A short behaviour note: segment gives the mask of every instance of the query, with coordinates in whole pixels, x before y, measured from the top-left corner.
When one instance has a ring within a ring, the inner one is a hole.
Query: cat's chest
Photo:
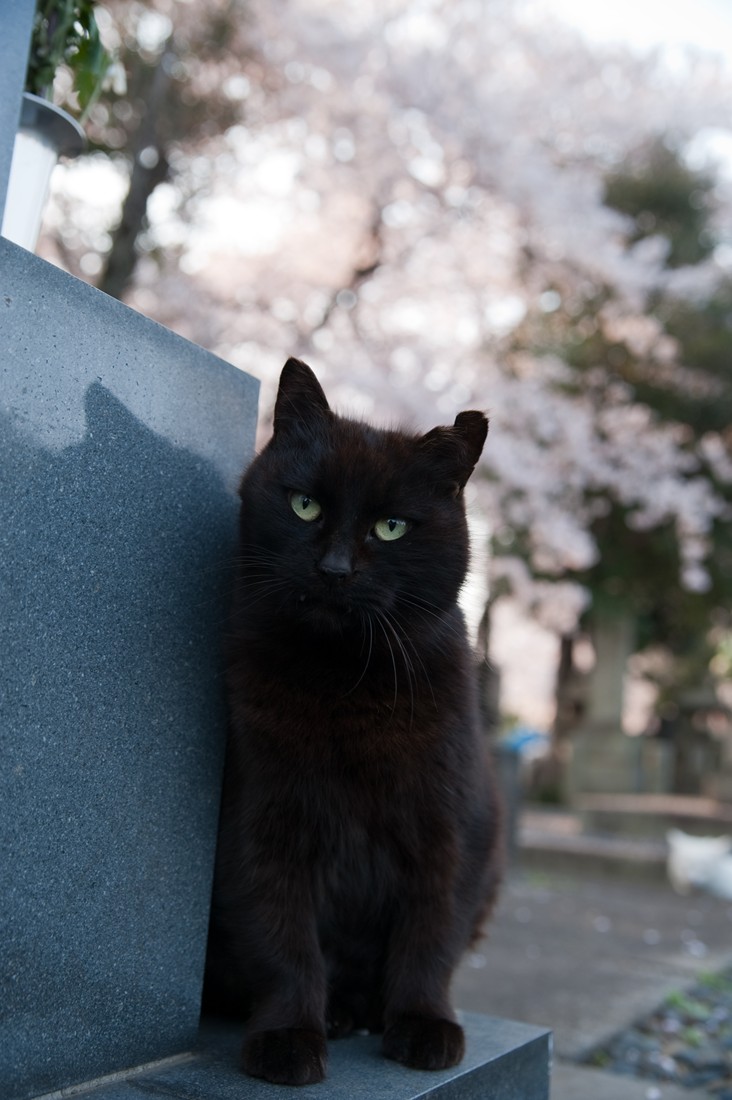
[[[375,827],[373,823],[360,818],[357,813],[352,812],[346,817],[340,815],[321,823],[321,835],[315,835],[312,847],[317,878],[324,889],[331,895],[358,883],[368,883],[374,876],[375,868],[380,867],[383,873],[391,859],[382,821]]]
[[[359,813],[359,805],[352,805],[349,811],[321,820],[319,830],[311,839],[313,886],[318,911],[322,922],[342,921],[344,914],[349,914],[349,920],[359,923],[364,920],[375,921],[393,906],[399,878],[400,844],[397,835],[398,822],[385,808],[375,813]]]
[[[377,645],[349,644],[347,633],[340,644],[321,644],[301,638],[273,650],[250,646],[241,650],[230,674],[230,690],[248,726],[265,722],[269,733],[275,737],[312,741],[341,738],[356,745],[377,739],[386,746],[400,742],[410,731],[416,736],[436,722],[453,701],[453,692],[445,686],[446,672],[452,665],[450,652],[433,653],[413,640],[391,645],[382,653]],[[456,668],[452,679],[460,678]]]
[[[372,760],[368,763],[349,767],[326,768],[301,794],[304,798],[303,808],[315,880],[324,897],[369,910],[384,908],[399,885],[435,857],[438,851],[451,847],[455,828],[454,814],[442,785],[436,760],[423,759],[421,767],[413,764],[407,772],[391,761]],[[306,803],[309,798],[315,799],[308,810]]]
[[[332,668],[310,675],[288,676],[286,667],[263,676],[255,665],[241,691],[244,734],[256,740],[261,734],[296,766],[317,768],[324,761],[328,767],[360,768],[365,778],[381,769],[392,769],[397,775],[420,765],[422,754],[441,739],[453,715],[451,706],[428,686],[412,681],[394,679],[393,669],[384,677],[371,671],[363,676],[358,668],[347,676],[334,675]]]

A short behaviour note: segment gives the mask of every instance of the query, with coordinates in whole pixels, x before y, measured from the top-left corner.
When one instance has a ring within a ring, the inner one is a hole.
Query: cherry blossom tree
[[[720,526],[726,523],[730,440],[719,425],[690,439],[683,420],[659,413],[603,358],[579,372],[569,353],[571,340],[629,349],[664,389],[698,384],[681,342],[655,304],[710,301],[729,271],[730,249],[721,243],[693,264],[669,265],[663,226],[640,233],[630,214],[607,204],[607,180],[633,152],[671,132],[682,165],[732,145],[728,111],[731,76],[715,59],[689,56],[670,69],[661,56],[636,57],[619,48],[590,48],[569,30],[520,0],[249,0],[245,18],[227,22],[226,48],[212,61],[189,59],[191,87],[218,89],[232,113],[215,132],[176,133],[165,149],[175,174],[152,190],[134,278],[124,294],[129,303],[263,379],[263,433],[281,363],[292,352],[310,359],[338,404],[359,414],[406,419],[425,428],[470,406],[488,409],[492,428],[470,510],[492,535],[492,589],[502,579],[539,619],[561,635],[571,631],[595,594],[588,576],[614,548],[610,517],[641,544],[649,532],[662,532],[673,544],[680,590],[701,593],[708,585]],[[62,257],[92,277],[103,268],[119,204],[88,202]],[[84,164],[66,169],[50,224],[46,253],[58,259],[52,235],[78,208]],[[708,162],[704,169],[715,183],[714,240],[730,239],[730,179]],[[149,10],[183,29],[208,9],[209,1],[156,0]],[[118,182],[130,168],[96,168]],[[561,341],[544,339],[554,322],[563,329]]]

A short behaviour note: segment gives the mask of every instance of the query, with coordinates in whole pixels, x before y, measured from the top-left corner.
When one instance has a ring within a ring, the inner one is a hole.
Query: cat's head
[[[480,456],[487,432],[487,418],[478,411],[460,413],[451,427],[438,427],[423,435],[377,428],[334,414],[313,372],[302,362],[290,358],[282,371],[275,409],[273,437],[249,469],[242,482],[242,574],[253,614],[277,615],[325,630],[343,630],[355,619],[370,617],[388,630],[389,617],[400,623],[418,623],[428,632],[432,621],[453,606],[467,569],[469,550],[462,491]]]

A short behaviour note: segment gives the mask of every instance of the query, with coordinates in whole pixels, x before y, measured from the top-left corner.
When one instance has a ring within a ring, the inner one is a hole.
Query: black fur
[[[479,412],[460,413],[453,427],[436,428],[424,436],[381,430],[333,414],[315,376],[304,363],[289,359],[281,375],[272,439],[241,481],[241,543],[228,674],[231,720],[206,983],[206,1003],[247,1014],[241,1064],[252,1075],[291,1085],[321,1080],[326,1070],[326,1032],[333,1038],[363,1028],[383,1032],[384,1055],[411,1066],[436,1070],[459,1062],[465,1044],[449,1000],[450,977],[464,950],[476,937],[493,901],[499,876],[497,805],[483,737],[478,728],[472,659],[456,599],[467,568],[469,547],[461,492],[481,453],[488,422]],[[383,542],[374,532],[389,532],[395,520],[407,521],[402,538]]]

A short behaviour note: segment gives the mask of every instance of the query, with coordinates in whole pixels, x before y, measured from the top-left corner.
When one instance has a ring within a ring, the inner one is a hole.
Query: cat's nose
[[[350,554],[346,549],[340,548],[331,548],[326,553],[318,563],[318,570],[325,575],[333,579],[343,579],[349,576],[353,573],[353,562]]]

